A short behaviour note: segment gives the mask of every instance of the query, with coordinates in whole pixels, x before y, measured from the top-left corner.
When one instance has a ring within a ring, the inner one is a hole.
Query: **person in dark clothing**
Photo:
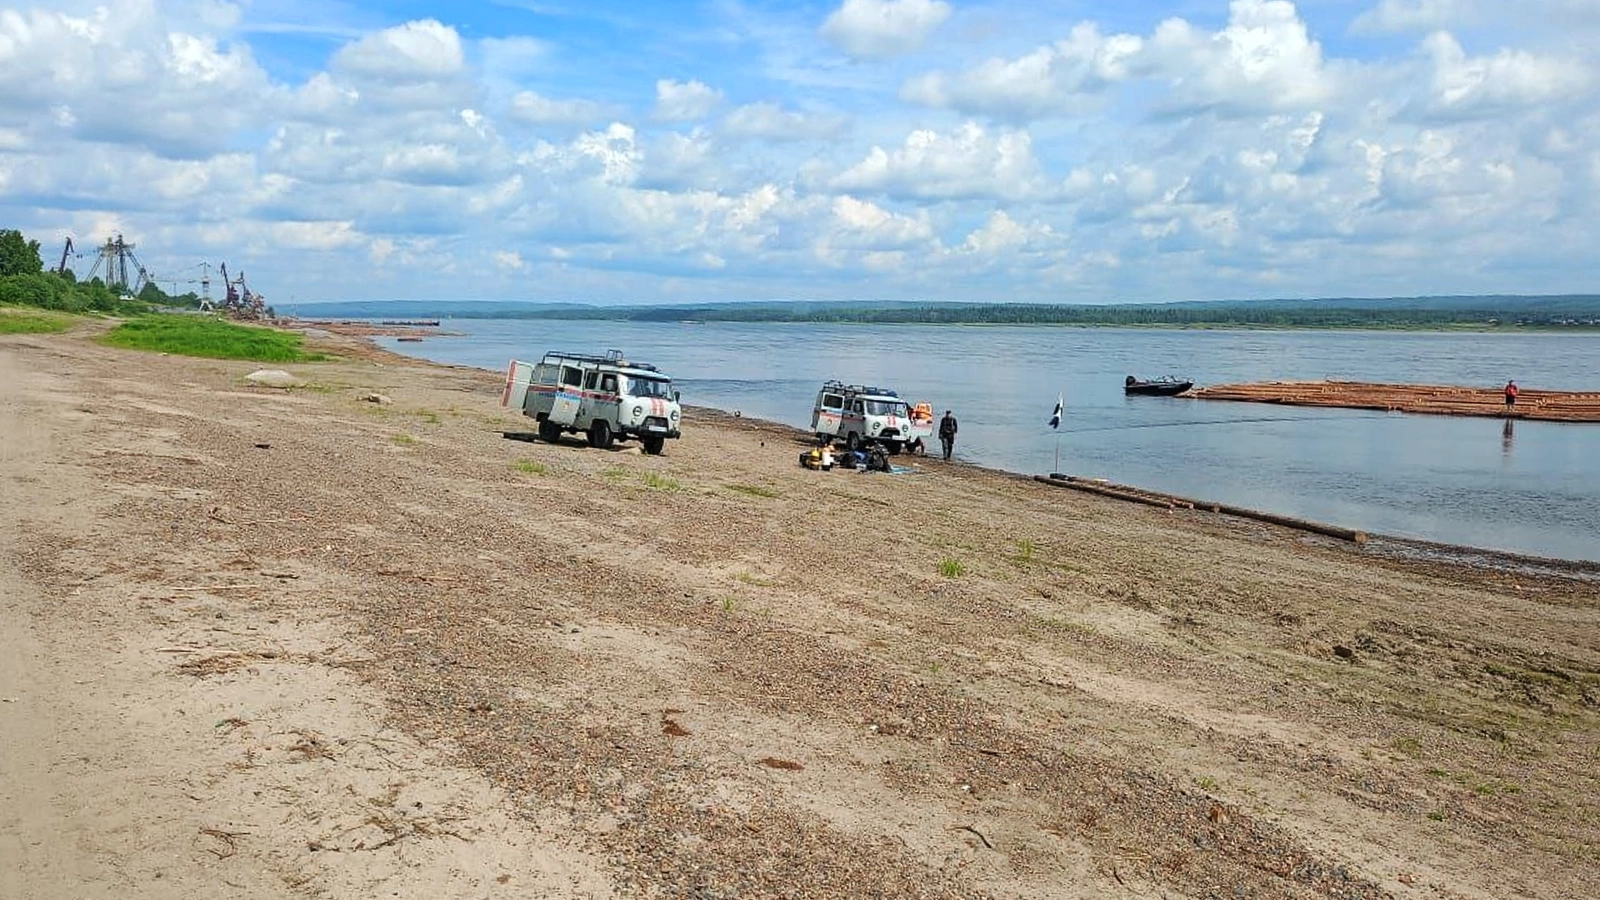
[[[947,461],[951,459],[958,428],[958,423],[951,410],[947,410],[940,422],[938,431],[943,449],[943,458]]]
[[[1508,381],[1505,387],[1504,392],[1505,407],[1509,412],[1515,405],[1519,391],[1517,386],[1514,381]]]

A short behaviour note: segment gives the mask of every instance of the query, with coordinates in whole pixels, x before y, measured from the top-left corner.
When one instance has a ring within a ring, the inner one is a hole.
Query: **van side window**
[[[843,399],[841,395],[833,394],[824,394],[822,406],[826,409],[835,410],[841,409],[843,405]]]
[[[861,414],[863,411],[863,402],[859,399],[852,400],[851,409],[852,413]]]
[[[545,385],[556,385],[559,368],[555,366],[540,365],[536,369],[535,380],[538,384]]]
[[[586,373],[584,381],[584,388],[587,390],[595,390],[598,379],[598,373],[592,370]]]
[[[582,374],[579,369],[572,367],[563,367],[561,373],[561,380],[562,384],[567,386],[576,387],[581,384]]]
[[[600,390],[605,393],[616,393],[618,385],[616,374],[607,373],[602,376],[600,384]]]

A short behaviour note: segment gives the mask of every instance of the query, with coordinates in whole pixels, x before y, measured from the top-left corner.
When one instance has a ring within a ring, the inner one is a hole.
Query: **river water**
[[[1324,378],[1498,387],[1512,377],[1525,388],[1600,390],[1600,334],[1142,330],[1103,328],[777,324],[657,324],[581,321],[447,319],[443,330],[463,334],[415,343],[378,339],[396,352],[501,371],[511,357],[536,360],[548,348],[597,353],[615,347],[672,375],[686,403],[724,409],[804,428],[820,383],[829,378],[893,387],[904,397],[954,411],[960,421],[957,458],[1025,474],[1064,472],[1399,536],[1567,559],[1600,561],[1600,425],[1427,416],[1123,395],[1124,376],[1180,375],[1201,385],[1240,381]],[[1066,414],[1059,432],[1046,424],[1059,394],[1065,397]],[[788,452],[774,454],[774,466],[793,464]]]

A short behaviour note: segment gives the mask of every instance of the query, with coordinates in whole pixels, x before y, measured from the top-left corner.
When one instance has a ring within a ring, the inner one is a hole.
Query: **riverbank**
[[[1390,554],[1215,515],[1186,515],[1043,487],[1021,477],[926,459],[908,476],[800,470],[792,429],[698,409],[662,457],[502,439],[525,423],[499,408],[499,375],[400,358],[351,339],[318,346],[341,361],[287,366],[306,385],[286,391],[246,385],[250,364],[151,356],[96,346],[79,334],[0,338],[0,597],[4,605],[0,738],[0,822],[0,893],[34,897],[412,896],[697,897],[1581,897],[1600,876],[1600,590],[1559,572],[1483,569]]]

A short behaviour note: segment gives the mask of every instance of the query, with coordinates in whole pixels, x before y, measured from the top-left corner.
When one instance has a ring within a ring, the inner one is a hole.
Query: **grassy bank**
[[[237,325],[207,316],[189,315],[150,315],[131,320],[109,331],[101,340],[111,346],[207,358],[247,360],[269,362],[300,362],[320,360],[324,356],[305,352],[302,335],[261,327]]]
[[[68,330],[76,320],[72,316],[32,310],[25,310],[8,307],[0,307],[0,335],[19,334],[59,333]]]

